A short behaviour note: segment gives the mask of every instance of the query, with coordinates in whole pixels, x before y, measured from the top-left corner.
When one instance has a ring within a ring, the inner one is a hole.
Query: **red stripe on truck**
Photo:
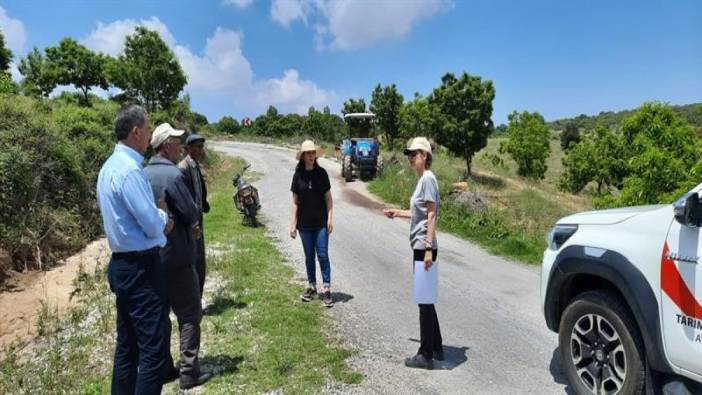
[[[663,291],[678,307],[684,315],[702,320],[702,306],[699,304],[694,295],[690,290],[682,277],[674,260],[669,258],[669,245],[665,243],[661,260],[661,287]]]

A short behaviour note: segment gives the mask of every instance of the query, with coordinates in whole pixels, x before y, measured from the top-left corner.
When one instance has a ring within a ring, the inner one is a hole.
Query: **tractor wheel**
[[[348,182],[352,181],[353,175],[353,171],[352,167],[351,156],[349,155],[345,155],[343,163],[342,168],[345,169],[345,174],[343,175],[346,181]]]

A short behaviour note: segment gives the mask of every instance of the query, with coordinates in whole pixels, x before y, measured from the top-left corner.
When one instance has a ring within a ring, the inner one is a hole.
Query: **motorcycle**
[[[243,168],[241,174],[237,174],[233,177],[232,182],[237,189],[236,193],[233,196],[233,198],[236,209],[240,211],[249,220],[252,225],[256,225],[256,215],[261,207],[257,188],[250,184],[243,178],[243,174],[250,166],[250,164]]]

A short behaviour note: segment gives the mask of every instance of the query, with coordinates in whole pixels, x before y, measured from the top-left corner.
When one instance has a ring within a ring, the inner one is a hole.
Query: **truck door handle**
[[[698,256],[691,257],[693,256],[683,256],[677,253],[671,252],[669,252],[667,256],[670,259],[676,261],[690,263],[694,264],[698,264],[699,260]]]

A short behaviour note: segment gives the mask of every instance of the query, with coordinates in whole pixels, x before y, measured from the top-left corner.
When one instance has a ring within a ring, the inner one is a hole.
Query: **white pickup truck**
[[[564,373],[573,391],[578,394],[702,393],[702,267],[700,259],[702,252],[702,203],[699,196],[702,184],[672,204],[586,212],[568,216],[558,221],[550,234],[542,265],[541,288],[542,306],[548,328],[559,334],[559,353]]]

